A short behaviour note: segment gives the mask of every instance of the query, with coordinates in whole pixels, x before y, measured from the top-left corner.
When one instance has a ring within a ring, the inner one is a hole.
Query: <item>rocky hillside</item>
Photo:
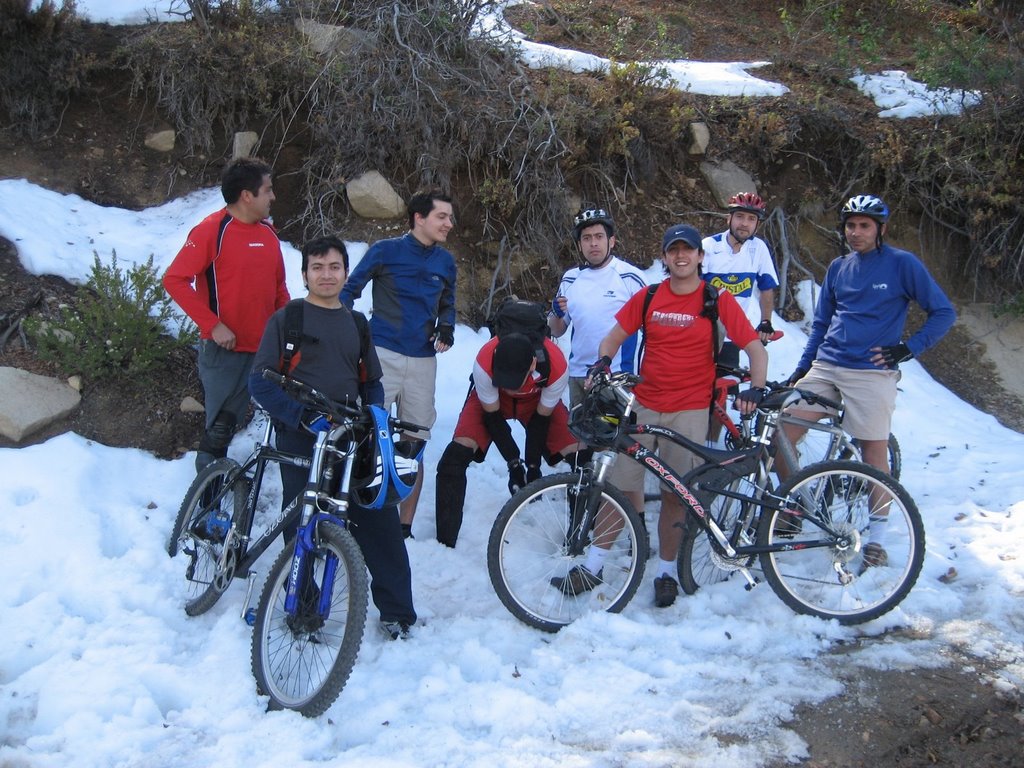
[[[920,35],[933,34],[930,44],[940,46],[937,22],[980,23],[981,17],[964,16],[955,3],[914,3],[886,0],[863,4],[818,3],[754,4],[740,12],[709,0],[682,3],[555,0],[509,8],[508,19],[535,40],[622,60],[688,57],[697,60],[771,61],[756,74],[791,88],[786,97],[741,100],[687,95],[653,87],[636,71],[603,78],[543,72],[527,72],[531,92],[559,123],[570,157],[562,161],[566,194],[609,201],[619,221],[622,254],[642,264],[656,258],[660,231],[682,216],[708,230],[719,225],[718,206],[699,169],[700,158],[687,155],[688,126],[697,120],[709,126],[711,138],[706,158],[735,161],[751,175],[770,204],[792,216],[788,231],[810,270],[820,272],[835,246],[827,238],[836,201],[847,192],[835,185],[852,177],[863,158],[850,155],[871,134],[905,145],[917,125],[924,132],[928,121],[879,121],[876,106],[848,82],[850,67],[859,55],[874,69],[920,67]],[[75,26],[76,53],[88,63],[88,77],[71,93],[53,128],[29,140],[13,118],[0,129],[0,173],[108,205],[140,209],[215,183],[232,144],[227,130],[207,151],[198,151],[155,91],[143,89],[126,63],[125,48],[149,30],[98,25]],[[550,230],[546,236],[559,247],[552,253],[513,246],[503,255],[506,273],[496,274],[500,246],[487,222],[497,215],[497,181],[454,170],[450,177],[460,205],[460,227],[451,244],[460,261],[460,312],[465,322],[479,323],[494,280],[524,295],[549,292],[554,273],[573,259],[564,231]],[[175,361],[151,382],[124,382],[101,404],[100,393],[87,385],[82,414],[72,427],[107,443],[144,446],[166,456],[191,447],[195,417],[176,412],[180,394],[198,394],[189,361]],[[961,325],[921,362],[964,398],[1016,428],[1024,427],[1024,414],[1015,380],[1001,380],[978,330]],[[302,240],[311,190],[308,159],[316,152],[313,126],[281,131],[279,113],[274,120],[237,125],[265,136],[261,153],[275,161],[275,220],[287,239]],[[896,241],[922,254],[951,295],[963,303],[971,297],[951,253],[967,259],[964,241],[937,236],[914,207],[895,221]],[[0,316],[14,312],[38,289],[63,300],[68,290],[59,281],[22,274],[9,244],[3,246]],[[393,231],[392,225],[359,219],[334,199],[320,225],[341,229],[347,239],[372,241]],[[0,364],[53,370],[21,347],[17,333],[0,353]],[[403,194],[418,180],[397,160],[381,167]],[[121,428],[114,412],[136,402],[148,429]],[[174,147],[154,150],[144,140],[155,132],[178,128]],[[889,10],[872,29],[868,13],[884,6]],[[833,9],[830,21],[807,10],[816,5]],[[887,13],[901,12],[901,32]],[[263,35],[291,34],[288,27]]]

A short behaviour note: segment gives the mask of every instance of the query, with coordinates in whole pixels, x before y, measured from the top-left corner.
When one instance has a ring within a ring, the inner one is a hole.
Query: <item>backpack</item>
[[[303,321],[305,300],[301,298],[289,300],[285,307],[283,329],[284,347],[279,366],[279,372],[288,377],[300,360],[294,359],[303,342],[315,344],[319,342],[319,338],[303,333]],[[353,310],[351,314],[354,320],[360,339],[359,379],[362,384],[366,381],[366,372],[364,362],[369,350],[370,338],[368,322],[363,314]]]
[[[550,337],[550,330],[547,323],[547,305],[542,303],[522,300],[513,296],[505,298],[486,322],[492,337],[500,337],[513,333],[526,335],[534,345],[537,362],[536,371],[539,375],[538,386],[543,387],[547,385],[550,372],[550,360],[544,345],[545,340]]]

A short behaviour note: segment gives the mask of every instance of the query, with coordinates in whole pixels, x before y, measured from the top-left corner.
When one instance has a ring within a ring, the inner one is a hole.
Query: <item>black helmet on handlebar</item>
[[[616,386],[606,374],[598,374],[582,402],[573,408],[570,414],[569,428],[572,434],[593,448],[607,448],[612,446],[623,423],[626,407],[617,395]]]
[[[371,420],[367,433],[360,445],[350,485],[356,502],[365,508],[378,509],[400,503],[410,494],[415,484],[424,445],[417,441],[394,441],[388,412],[375,404],[368,407]]]

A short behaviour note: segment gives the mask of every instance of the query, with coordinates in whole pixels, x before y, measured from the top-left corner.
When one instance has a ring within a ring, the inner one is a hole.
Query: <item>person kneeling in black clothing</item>
[[[587,460],[578,453],[580,445],[568,429],[568,412],[561,398],[570,380],[565,357],[556,344],[547,338],[543,342],[543,365],[538,365],[538,353],[528,336],[514,333],[491,339],[482,347],[475,360],[471,388],[456,425],[452,442],[446,448],[437,467],[435,509],[438,542],[454,548],[462,523],[467,483],[466,472],[471,462],[482,462],[492,441],[508,464],[508,487],[511,494],[541,476],[540,464],[543,457],[552,466],[565,458],[574,468]],[[511,433],[509,419],[517,419],[526,429],[525,456],[521,455]]]

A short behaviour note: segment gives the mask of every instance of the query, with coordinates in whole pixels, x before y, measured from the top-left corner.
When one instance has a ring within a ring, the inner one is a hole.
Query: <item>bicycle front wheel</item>
[[[367,578],[364,560],[357,544],[349,531],[336,524],[324,522],[318,526],[319,547],[309,552],[297,610],[292,615],[285,610],[285,601],[294,548],[286,547],[276,560],[269,574],[258,605],[252,640],[252,669],[259,692],[270,696],[269,709],[292,709],[308,717],[318,716],[327,710],[341,692],[353,668],[364,631],[367,609]]]
[[[763,511],[758,531],[759,546],[785,545],[787,549],[760,554],[760,562],[767,580],[780,599],[797,612],[854,625],[873,619],[893,609],[909,592],[919,576],[925,552],[924,528],[919,512],[906,490],[887,474],[860,462],[834,461],[813,465],[792,476],[777,492],[784,508]]]
[[[235,551],[224,552],[225,538],[232,523],[240,519],[245,506],[249,485],[237,462],[228,458],[220,458],[205,467],[194,479],[181,504],[167,547],[168,554],[172,557],[181,554],[185,561],[185,577],[187,584],[185,611],[190,616],[200,615],[212,607],[228,587],[234,574]],[[229,481],[233,486],[225,492],[221,493]]]
[[[603,488],[598,504],[602,512],[589,534],[591,545],[609,550],[596,582],[575,593],[560,586],[572,568],[584,565],[585,552],[575,557],[569,554],[567,539],[572,521],[581,518],[576,499],[585,499],[589,489],[576,472],[548,476],[529,484],[506,503],[493,524],[488,543],[488,568],[491,582],[501,602],[516,618],[538,629],[553,633],[591,611],[620,612],[635,593],[641,581],[649,550],[649,544],[644,523],[632,505],[621,492],[610,486]]]

